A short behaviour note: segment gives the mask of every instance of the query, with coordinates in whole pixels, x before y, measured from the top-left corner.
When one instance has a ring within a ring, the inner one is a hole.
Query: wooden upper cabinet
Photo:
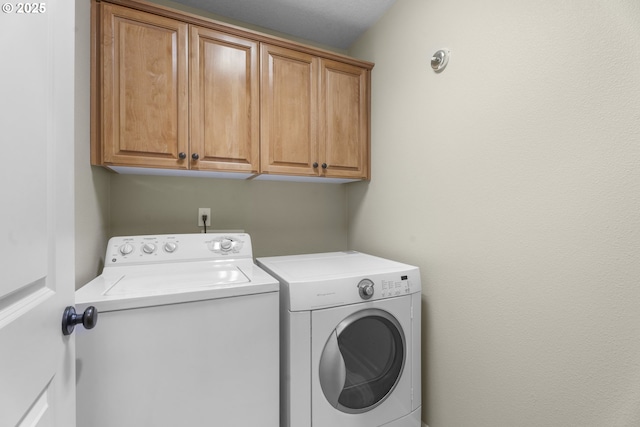
[[[369,179],[369,71],[364,68],[318,57],[286,48],[262,44],[261,49],[262,62],[261,91],[262,95],[261,122],[261,169],[262,173],[317,176],[352,179]]]
[[[319,127],[320,134],[319,141],[320,153],[319,157],[326,167],[321,169],[322,176],[345,178],[369,178],[369,87],[368,70],[340,62],[323,59],[321,65]]]
[[[187,24],[175,20],[104,3],[102,7],[101,70],[102,74],[101,107],[101,151],[98,155],[104,164],[187,169],[188,161],[180,159],[179,153],[188,152],[188,121]]]
[[[309,54],[285,48],[261,44],[261,63],[262,67],[261,86],[261,172],[268,173],[317,176],[317,168],[312,165],[318,162],[318,137],[317,132],[318,58]]]
[[[210,177],[230,172],[236,177],[248,178],[260,174],[282,175],[353,180],[370,178],[369,152],[370,72],[373,64],[177,11],[145,1],[127,0],[92,0],[92,99],[91,162],[123,172],[140,172],[139,168],[171,169],[207,171]]]
[[[191,168],[199,170],[250,172],[257,173],[259,169],[260,136],[259,131],[259,72],[258,43],[197,26],[190,26],[190,96],[191,112],[190,119],[191,141],[191,153],[198,155],[199,159],[195,161],[191,158]]]

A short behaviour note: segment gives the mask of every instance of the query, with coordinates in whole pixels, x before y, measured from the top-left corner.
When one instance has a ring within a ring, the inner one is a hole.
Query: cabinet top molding
[[[107,3],[119,5],[138,10],[162,16],[179,20],[186,23],[202,26],[219,31],[238,36],[251,39],[260,42],[294,49],[325,58],[332,59],[364,68],[370,70],[374,67],[374,63],[357,59],[331,51],[310,46],[301,43],[270,35],[231,24],[226,23],[191,13],[181,11],[160,5],[140,0],[93,0],[97,3]]]

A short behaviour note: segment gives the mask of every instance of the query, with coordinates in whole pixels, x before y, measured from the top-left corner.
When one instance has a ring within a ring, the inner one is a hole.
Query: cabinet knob
[[[199,155],[197,153],[193,153],[192,155],[192,159],[194,160],[198,160],[199,159]]]
[[[323,163],[322,166],[323,169],[327,169],[328,167],[329,166],[325,163]]]
[[[312,168],[316,168],[320,165],[316,162],[314,162],[312,166],[314,167]]]
[[[183,160],[186,159],[187,156],[186,153],[182,152],[181,151],[178,155],[179,158]]]

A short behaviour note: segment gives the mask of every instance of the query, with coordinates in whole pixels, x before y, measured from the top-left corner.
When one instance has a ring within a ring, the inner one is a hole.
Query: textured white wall
[[[354,55],[374,62],[372,103],[372,182],[348,185],[349,247],[419,265],[422,272],[424,297],[423,312],[423,420],[431,427],[494,427],[529,426],[632,427],[640,424],[640,4],[635,0],[578,0],[527,2],[499,0],[398,0],[385,16],[351,50]],[[432,73],[428,59],[441,46],[453,51],[448,68],[441,74]]]

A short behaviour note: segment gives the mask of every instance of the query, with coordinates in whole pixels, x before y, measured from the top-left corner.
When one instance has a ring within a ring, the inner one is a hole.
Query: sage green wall
[[[640,4],[635,0],[580,0],[523,2],[498,0],[398,0],[381,20],[352,47],[351,54],[374,62],[372,96],[372,182],[348,185],[349,247],[419,265],[423,282],[423,420],[431,427],[524,427],[531,426],[630,427],[640,425]],[[448,68],[438,75],[430,69],[430,55],[443,46],[452,50]]]
[[[197,225],[198,207],[211,208],[212,229],[223,230],[242,229],[251,235],[255,256],[265,256],[343,250],[347,249],[346,186],[340,185],[279,182],[266,182],[201,178],[113,175],[111,179],[110,202],[110,235],[160,234],[165,233],[191,233],[203,231]]]

